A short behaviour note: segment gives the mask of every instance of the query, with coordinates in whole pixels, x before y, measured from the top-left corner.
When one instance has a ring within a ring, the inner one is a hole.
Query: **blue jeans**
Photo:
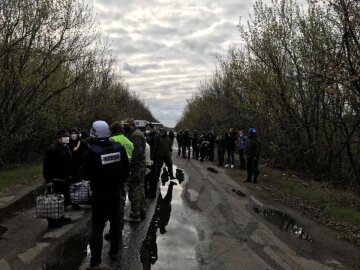
[[[233,148],[228,148],[227,151],[227,164],[234,165],[234,157],[235,149]]]

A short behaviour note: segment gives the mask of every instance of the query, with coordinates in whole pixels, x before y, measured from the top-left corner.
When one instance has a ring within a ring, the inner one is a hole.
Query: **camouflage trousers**
[[[129,175],[128,186],[128,194],[129,200],[131,204],[131,212],[135,214],[139,214],[140,209],[146,208],[145,207],[146,202],[145,200],[144,187],[144,183],[146,168],[146,162],[144,161],[137,164],[137,168],[134,174]]]

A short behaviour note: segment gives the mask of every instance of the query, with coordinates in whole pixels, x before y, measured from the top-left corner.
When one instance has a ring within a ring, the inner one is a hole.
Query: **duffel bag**
[[[46,191],[45,194],[36,197],[36,214],[37,218],[39,218],[60,219],[64,214],[65,209],[64,204],[64,196],[60,194],[48,194]]]

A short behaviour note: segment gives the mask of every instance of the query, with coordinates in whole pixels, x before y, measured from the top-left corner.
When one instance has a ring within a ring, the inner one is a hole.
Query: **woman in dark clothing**
[[[69,140],[69,133],[65,130],[61,130],[57,132],[56,139],[52,145],[48,148],[45,154],[44,162],[43,167],[43,176],[45,180],[48,187],[52,189],[54,193],[59,194],[63,194],[65,199],[64,203],[65,207],[70,204],[69,195],[69,186],[71,177],[73,173],[73,163],[71,151],[68,146]],[[68,219],[62,218],[60,222],[59,220],[48,219],[49,224],[49,228],[61,226],[61,221],[67,221]]]
[[[227,168],[234,168],[234,157],[236,145],[237,140],[236,133],[233,128],[230,128],[229,134],[228,132],[225,137],[227,152],[227,164],[224,166]]]

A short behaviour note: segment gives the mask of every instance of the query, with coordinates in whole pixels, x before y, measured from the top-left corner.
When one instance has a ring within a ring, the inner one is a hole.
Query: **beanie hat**
[[[110,135],[109,125],[104,121],[100,120],[93,122],[91,129],[90,130],[90,137],[97,138],[108,138]]]
[[[248,131],[248,133],[256,133],[257,132],[255,128],[249,128]]]
[[[70,133],[79,133],[79,130],[75,127],[70,129]]]

